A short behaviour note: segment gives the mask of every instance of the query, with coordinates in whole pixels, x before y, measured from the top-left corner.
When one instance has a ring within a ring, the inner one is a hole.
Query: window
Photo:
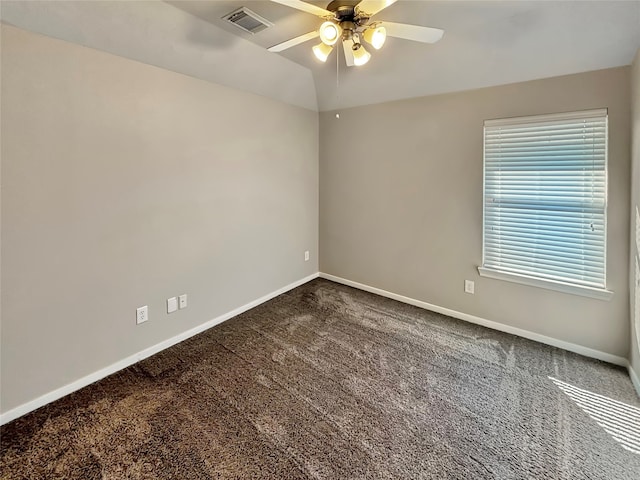
[[[610,298],[612,293],[606,290],[606,210],[607,188],[607,110],[603,109],[571,113],[484,121],[484,188],[483,265],[479,269],[480,275],[599,298]]]

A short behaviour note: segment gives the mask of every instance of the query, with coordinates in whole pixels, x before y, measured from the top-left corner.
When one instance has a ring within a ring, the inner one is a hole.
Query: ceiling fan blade
[[[328,10],[316,6],[300,0],[271,0],[272,2],[277,3],[315,15],[323,18],[328,16],[332,18],[334,17],[334,13]]]
[[[355,65],[354,61],[354,57],[352,48],[354,44],[353,40],[351,39],[347,39],[342,41],[345,56],[345,60],[346,64],[350,67]]]
[[[425,43],[434,43],[440,40],[444,34],[444,30],[436,28],[397,23],[389,22],[381,22],[381,25],[385,27],[388,36],[400,38]]]
[[[356,10],[361,13],[366,13],[370,17],[374,15],[384,9],[396,2],[398,0],[363,0],[356,5]]]
[[[300,36],[291,39],[268,48],[268,51],[273,52],[279,52],[287,49],[310,40],[319,36],[318,31],[312,31]]]

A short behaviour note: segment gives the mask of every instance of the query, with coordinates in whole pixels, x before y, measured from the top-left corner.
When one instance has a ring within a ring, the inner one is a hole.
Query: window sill
[[[522,284],[561,292],[603,300],[609,300],[613,297],[613,292],[609,290],[575,285],[557,281],[546,280],[518,274],[508,273],[484,267],[478,267],[480,276]]]

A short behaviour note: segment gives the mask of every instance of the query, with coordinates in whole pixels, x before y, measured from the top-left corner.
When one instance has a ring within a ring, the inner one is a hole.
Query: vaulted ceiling
[[[364,67],[347,67],[335,51],[326,63],[318,62],[311,52],[313,40],[280,53],[269,53],[267,47],[318,28],[321,19],[269,1],[225,1],[118,2],[23,2],[3,1],[0,6],[3,21],[25,29],[95,48],[207,80],[245,90],[310,109],[329,110],[392,100],[482,87],[581,72],[630,64],[640,44],[640,1],[399,1],[377,15],[383,20],[436,27],[446,30],[443,39],[434,44],[423,44],[390,37],[380,51],[372,51],[372,60]],[[220,18],[240,6],[246,6],[272,22],[273,26],[254,35],[244,32]],[[310,1],[325,8],[328,2]]]

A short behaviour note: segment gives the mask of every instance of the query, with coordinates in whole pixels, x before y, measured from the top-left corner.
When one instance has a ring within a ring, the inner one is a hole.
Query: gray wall
[[[640,290],[640,278],[635,278],[635,268],[636,256],[640,262],[640,253],[637,248],[636,239],[636,226],[636,211],[640,211],[640,48],[636,54],[632,67],[631,79],[632,85],[632,117],[631,121],[632,135],[632,160],[631,193],[631,227],[630,272],[631,350],[630,356],[631,366],[636,374],[640,379],[640,315],[635,312],[640,309],[640,305],[636,306],[635,297],[636,288]]]
[[[337,120],[333,111],[320,114],[320,271],[444,307],[627,358],[629,347],[628,261],[629,257],[630,67],[618,68],[445,95],[427,97],[343,110]],[[609,107],[608,285],[615,293],[611,301],[595,300],[478,276],[482,253],[483,120],[489,119],[589,109]],[[476,281],[475,296],[463,293],[464,278]]]
[[[79,46],[2,25],[2,244],[1,407],[3,412],[318,271],[318,117],[316,113]],[[167,316],[165,299],[186,292],[189,296],[189,308]],[[150,322],[135,325],[135,307],[149,304]],[[311,260],[304,263],[303,250],[311,250]]]

